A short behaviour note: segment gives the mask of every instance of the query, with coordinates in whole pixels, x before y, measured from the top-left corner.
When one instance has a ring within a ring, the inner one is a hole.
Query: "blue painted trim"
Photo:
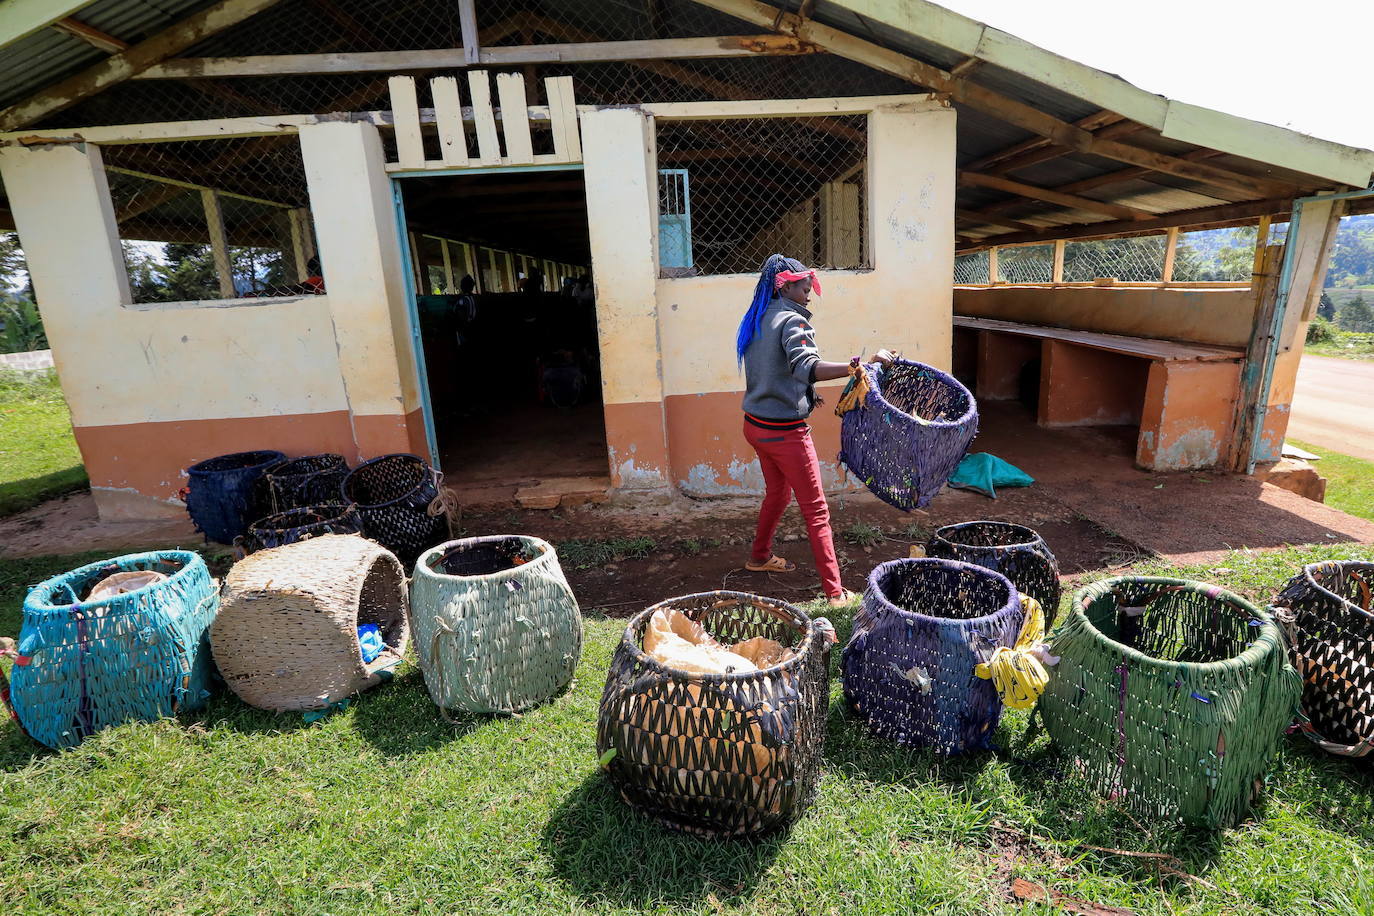
[[[1357,198],[1374,197],[1374,188],[1328,195],[1317,195],[1294,200],[1285,240],[1284,254],[1281,268],[1274,312],[1264,343],[1262,358],[1262,377],[1258,399],[1253,408],[1254,416],[1250,448],[1245,473],[1252,474],[1260,458],[1264,424],[1267,418],[1268,406],[1278,351],[1278,344],[1289,302],[1297,252],[1297,241],[1304,204],[1318,202],[1332,202]],[[1266,241],[1257,238],[1257,246]]]
[[[429,386],[419,319],[417,293],[414,276],[413,261],[406,221],[403,196],[399,181],[392,180],[393,203],[401,255],[404,268],[405,292],[412,339],[417,382],[429,451],[429,458],[432,466],[441,471]]]
[[[516,166],[464,167],[437,169],[423,169],[391,171],[387,174],[393,179],[419,177],[461,176],[487,174],[503,174],[583,170],[583,163],[557,163],[551,164]]]

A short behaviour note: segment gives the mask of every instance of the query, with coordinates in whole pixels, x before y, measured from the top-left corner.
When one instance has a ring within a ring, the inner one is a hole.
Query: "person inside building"
[[[766,486],[747,569],[756,572],[792,572],[796,565],[772,553],[773,539],[782,515],[795,493],[804,520],[823,591],[832,606],[842,606],[855,597],[842,586],[820,467],[807,418],[820,401],[814,389],[815,382],[845,378],[852,363],[823,361],[818,352],[810,307],[812,293],[822,294],[816,272],[794,259],[775,253],[764,262],[752,301],[739,326],[736,343],[737,357],[746,374],[743,435],[757,453]],[[888,350],[880,350],[870,361],[890,363],[894,357]]]

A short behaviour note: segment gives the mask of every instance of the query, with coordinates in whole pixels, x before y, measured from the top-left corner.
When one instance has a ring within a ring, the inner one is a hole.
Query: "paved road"
[[[1356,360],[1304,355],[1301,360],[1288,430],[1288,437],[1357,457],[1374,460],[1374,361]]]

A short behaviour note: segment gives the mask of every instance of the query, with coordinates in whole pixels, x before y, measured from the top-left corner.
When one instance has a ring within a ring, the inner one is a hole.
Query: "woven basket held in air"
[[[268,516],[252,523],[245,534],[236,542],[245,552],[250,554],[262,549],[277,547],[325,534],[358,534],[362,532],[362,523],[356,507],[349,505],[324,505],[311,507],[296,508]]]
[[[763,833],[790,824],[809,803],[815,793],[823,747],[828,696],[828,642],[820,625],[780,600],[733,592],[713,592],[669,599],[637,615],[629,624],[613,658],[600,706],[597,745],[604,767],[625,801],[669,827],[704,836],[731,837]],[[763,636],[795,650],[794,657],[756,672],[714,675],[685,673],[665,666],[643,653],[643,638],[650,619],[659,608],[675,608],[699,623],[723,645]]]
[[[1053,624],[1061,596],[1061,589],[1057,561],[1039,534],[1029,527],[998,521],[973,521],[939,527],[926,546],[926,556],[964,561],[999,572],[1008,577],[1019,592],[1036,599],[1044,610],[1047,628]]]
[[[1074,761],[1071,768],[1097,790],[1146,815],[1206,826],[1231,826],[1244,818],[1256,800],[1272,757],[1297,708],[1301,682],[1287,659],[1282,633],[1273,618],[1236,595],[1212,585],[1170,578],[1120,577],[1100,581],[1078,592],[1053,642],[1052,653],[1059,657],[1039,706],[1046,728],[1057,746]]]
[[[898,359],[886,370],[877,364],[863,364],[859,370],[867,375],[868,392],[858,406],[842,414],[840,461],[879,498],[904,511],[924,507],[942,490],[979,429],[975,399],[964,386],[947,373],[920,363]]]
[[[340,485],[350,470],[344,458],[336,454],[320,454],[287,460],[269,469],[265,474],[269,505],[274,513],[286,512],[291,509],[318,506],[338,501],[340,497]]]
[[[264,473],[286,457],[279,451],[253,451],[225,455],[199,462],[187,469],[189,480],[186,496],[187,510],[196,528],[212,541],[228,544],[244,533],[249,523],[263,514],[259,505],[261,480]]]
[[[1329,752],[1345,756],[1365,756],[1374,752],[1374,562],[1333,562],[1311,564],[1288,583],[1274,602],[1276,616],[1287,633],[1291,659],[1303,681],[1302,705],[1306,720],[1301,726],[1310,739]]]
[[[210,636],[216,663],[229,686],[246,704],[275,711],[320,709],[389,678],[404,652],[408,635],[406,579],[397,558],[377,544],[355,535],[325,535],[276,548],[259,551],[236,563],[225,580],[221,609]],[[364,661],[357,628],[368,623],[378,625],[385,648],[371,663]]]
[[[161,551],[126,556],[85,566],[48,580],[31,590],[25,600],[17,658],[11,672],[13,705],[23,729],[41,743],[57,748],[73,746],[97,730],[128,721],[149,721],[203,705],[209,693],[212,664],[205,635],[220,601],[204,561],[195,552]],[[112,574],[137,570],[159,572],[168,577],[136,590],[95,601],[84,600],[94,586]]]
[[[873,571],[840,665],[846,702],[878,737],[947,755],[988,747],[1003,707],[992,681],[978,677],[975,670],[999,646],[1013,646],[1020,631],[1024,614],[1019,594],[1004,575],[970,564],[946,559],[897,559],[880,565]]]
[[[411,611],[420,665],[431,697],[441,709],[472,713],[513,713],[551,699],[571,682],[580,654],[582,635],[579,607],[551,545],[534,537],[492,536],[448,542],[426,552],[417,563],[411,585]]]
[[[356,504],[363,521],[365,535],[395,553],[406,569],[410,569],[421,553],[449,537],[448,516],[440,498],[437,476],[433,469],[417,456],[406,454],[392,454],[364,462],[348,473],[340,487],[344,502]]]

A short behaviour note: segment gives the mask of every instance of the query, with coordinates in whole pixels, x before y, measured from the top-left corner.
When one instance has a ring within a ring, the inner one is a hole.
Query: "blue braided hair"
[[[776,292],[775,287],[775,279],[778,272],[784,270],[800,272],[807,269],[801,262],[776,253],[769,256],[762,266],[751,304],[742,319],[737,332],[737,360],[740,365],[749,346],[761,329],[762,318]]]

